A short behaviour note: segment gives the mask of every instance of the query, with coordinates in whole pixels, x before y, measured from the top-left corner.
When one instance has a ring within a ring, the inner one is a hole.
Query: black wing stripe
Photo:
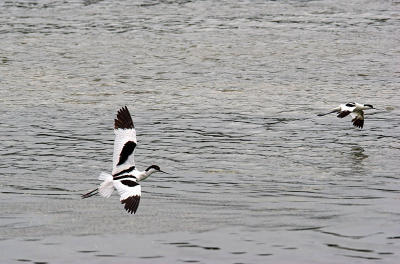
[[[137,182],[130,180],[122,180],[121,183],[127,186],[132,187],[139,185]]]
[[[133,152],[136,146],[136,143],[132,141],[127,141],[121,151],[119,161],[117,165],[120,165],[124,163]]]
[[[122,204],[126,204],[125,205],[124,207],[126,211],[132,214],[132,213],[136,213],[137,209],[139,205],[140,200],[140,196],[131,196],[126,199],[121,201]]]
[[[131,175],[121,175],[123,176],[118,176],[113,178],[114,180],[127,179],[134,179],[136,182],[137,178],[135,176]]]
[[[343,118],[350,114],[352,112],[348,111],[342,111],[336,116],[339,118]]]
[[[127,169],[121,171],[113,175],[114,179],[118,176],[119,176],[125,173],[128,173],[135,169],[135,166],[132,166]]]
[[[134,128],[134,125],[131,116],[127,107],[125,106],[119,110],[117,114],[117,118],[115,119],[114,128],[117,129],[130,129]]]

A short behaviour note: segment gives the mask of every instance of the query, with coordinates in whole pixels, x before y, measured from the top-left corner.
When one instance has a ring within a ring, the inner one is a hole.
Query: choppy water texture
[[[0,182],[0,263],[69,263],[78,261],[84,263],[395,263],[400,259],[400,188],[399,184],[400,136],[400,1],[109,1],[44,1],[2,1],[0,11]],[[142,184],[143,195],[137,215],[126,214],[116,195],[107,200],[100,197],[81,200],[80,194],[94,187],[101,171],[111,172],[113,121],[117,110],[124,105],[130,107],[138,133],[137,166],[142,169],[151,164],[158,164],[172,175],[155,174]],[[352,127],[350,118],[338,119],[333,115],[322,117],[315,116],[347,100],[373,104],[378,110],[368,112],[363,130]]]

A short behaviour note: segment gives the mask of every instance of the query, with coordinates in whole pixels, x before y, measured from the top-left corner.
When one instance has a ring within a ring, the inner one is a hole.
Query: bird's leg
[[[327,113],[323,113],[316,115],[319,116],[323,116],[333,113],[340,112],[340,107],[338,107],[334,109]]]
[[[82,195],[82,197],[81,195],[82,199],[91,197],[92,196],[98,194],[98,188],[95,189],[87,193]]]

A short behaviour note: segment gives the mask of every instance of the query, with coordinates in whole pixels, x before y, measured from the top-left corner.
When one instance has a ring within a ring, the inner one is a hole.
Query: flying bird
[[[113,167],[111,175],[103,172],[100,174],[99,179],[103,181],[99,186],[99,187],[87,193],[82,195],[82,198],[87,198],[97,194],[109,199],[115,188],[120,196],[120,201],[124,206],[125,210],[130,213],[136,213],[140,201],[141,193],[141,186],[139,182],[145,179],[155,172],[160,172],[167,173],[160,169],[160,167],[156,165],[149,166],[146,170],[142,171],[137,170],[134,160],[134,151],[137,145],[136,132],[131,116],[127,107],[126,106],[118,110],[117,117],[114,121],[114,130],[115,136],[113,158]]]
[[[318,116],[323,116],[332,113],[338,113],[337,117],[339,118],[343,118],[349,115],[350,114],[352,118],[352,122],[355,127],[363,128],[364,122],[364,110],[373,109],[375,108],[370,104],[361,104],[353,102],[350,102],[346,104],[342,104],[328,112],[329,113],[318,114]]]

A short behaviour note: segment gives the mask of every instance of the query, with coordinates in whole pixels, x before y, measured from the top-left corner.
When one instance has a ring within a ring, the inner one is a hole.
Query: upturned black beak
[[[164,171],[160,170],[158,171],[166,174],[170,174]]]

